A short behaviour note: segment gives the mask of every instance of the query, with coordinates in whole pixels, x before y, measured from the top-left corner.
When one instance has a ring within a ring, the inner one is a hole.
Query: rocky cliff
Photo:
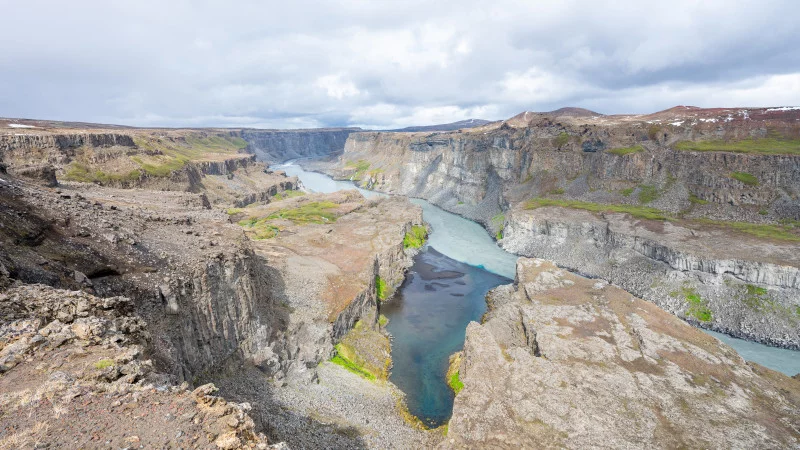
[[[793,348],[800,346],[798,271],[800,194],[800,112],[777,109],[705,109],[681,107],[649,115],[631,116],[604,116],[589,112],[523,113],[509,120],[454,132],[424,133],[361,132],[350,135],[344,152],[335,163],[310,163],[311,167],[376,190],[424,198],[439,206],[484,224],[506,250],[522,255],[548,258],[579,273],[607,279],[696,323],[741,337]]]
[[[241,131],[240,135],[248,144],[247,150],[257,155],[260,160],[271,163],[282,162],[293,159],[313,157],[324,157],[341,153],[350,134],[361,130],[357,128],[343,128],[339,129],[282,130],[266,130],[246,129]]]
[[[499,244],[505,249],[520,255],[546,258],[577,272],[609,281],[696,324],[740,337],[789,348],[800,348],[800,283],[800,263],[796,244],[766,241],[744,233],[737,234],[723,228],[706,225],[700,227],[684,223],[636,219],[624,214],[595,214],[556,207],[538,208],[532,211],[519,206],[506,215],[504,235]]]
[[[355,178],[377,190],[426,198],[444,208],[485,223],[506,206],[529,198],[553,194],[598,203],[645,204],[672,212],[685,212],[690,215],[761,222],[771,219],[799,219],[800,156],[796,155],[800,134],[800,112],[771,111],[767,109],[746,111],[678,109],[646,116],[578,116],[528,113],[503,122],[455,132],[421,133],[362,132],[351,135],[337,165],[322,167],[339,178]],[[740,147],[729,142],[745,142]],[[712,143],[719,145],[720,151],[715,151]]]
[[[755,448],[792,448],[800,445],[800,385],[796,380],[743,360],[734,350],[654,306],[602,281],[592,280],[568,273],[543,260],[520,259],[515,284],[496,288],[488,297],[491,307],[482,325],[473,322],[467,328],[465,347],[456,368],[463,387],[457,395],[447,437],[441,448],[639,448],[728,448],[741,446]]]

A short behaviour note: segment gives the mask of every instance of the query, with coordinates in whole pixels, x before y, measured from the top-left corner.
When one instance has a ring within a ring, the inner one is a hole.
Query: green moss
[[[690,193],[689,197],[689,201],[693,204],[695,204],[704,205],[708,203],[708,201],[700,198],[695,195]]]
[[[268,223],[269,218],[262,218],[253,217],[241,221],[237,223],[251,232],[251,238],[255,240],[262,240],[274,238],[279,234],[280,229],[277,227]]]
[[[390,288],[388,284],[380,276],[376,276],[375,282],[376,284],[376,288],[377,298],[382,301],[388,298]]]
[[[448,386],[452,389],[456,395],[464,388],[464,384],[460,379],[459,371],[455,371],[448,380]]]
[[[625,188],[620,191],[621,194],[626,197],[630,196],[633,193],[634,189],[635,188]]]
[[[765,138],[751,138],[739,140],[730,140],[680,141],[675,146],[676,149],[685,151],[714,152],[732,152],[754,154],[781,155],[800,155],[800,139],[792,139],[773,135]]]
[[[566,132],[562,132],[555,138],[554,142],[555,144],[558,148],[562,147],[568,143],[570,139],[570,135]]]
[[[746,285],[746,290],[748,294],[748,295],[752,295],[761,296],[767,295],[768,291],[764,288],[749,284]]]
[[[349,371],[369,380],[373,381],[377,378],[373,374],[354,363],[337,352],[330,361],[335,364],[339,365]]]
[[[94,363],[94,367],[97,369],[101,370],[110,367],[114,365],[114,362],[110,359],[106,359],[104,358]]]
[[[558,188],[551,190],[550,193],[556,195],[561,195],[565,193],[565,190],[562,188]]]
[[[427,230],[424,226],[420,225],[413,225],[410,231],[405,234],[403,242],[405,248],[421,248],[424,244],[426,240],[427,236]]]
[[[139,157],[131,157],[132,160],[141,166],[141,167],[148,175],[156,177],[168,177],[174,172],[183,168],[190,160],[188,157],[180,156],[176,157],[166,156],[161,156],[157,158],[163,163],[159,164],[146,163]]]
[[[267,219],[282,219],[289,220],[295,223],[300,224],[317,223],[315,224],[331,223],[336,221],[336,215],[330,210],[338,207],[337,203],[322,201],[324,202],[311,202],[295,208],[290,208],[282,209],[271,214]]]
[[[732,172],[731,177],[747,185],[751,186],[755,186],[759,184],[758,178],[749,173],[741,172]]]
[[[689,305],[686,315],[694,318],[702,322],[710,322],[712,319],[712,312],[707,306],[707,302],[698,294],[694,288],[687,286],[683,286],[680,291],[675,291],[670,293],[671,296],[676,297],[683,296],[685,300]]]
[[[503,239],[503,230],[499,230],[496,234],[496,240],[498,241],[502,239]]]
[[[637,218],[655,220],[668,220],[666,213],[657,209],[648,207],[631,205],[605,204],[595,203],[576,200],[553,199],[547,198],[535,198],[528,201],[525,206],[526,209],[534,209],[547,206],[556,206],[587,210],[593,212],[610,212],[627,213]]]
[[[384,327],[388,324],[389,320],[385,315],[381,314],[380,314],[378,318],[378,323],[380,327]]]
[[[355,171],[351,178],[354,180],[360,180],[363,176],[370,168],[370,163],[363,159],[356,161],[348,161],[344,167],[355,169]]]
[[[640,190],[638,196],[640,203],[646,204],[651,202],[657,199],[660,195],[658,190],[655,186],[651,185],[641,185]]]
[[[766,216],[770,213],[765,209],[760,209],[758,212],[759,214],[763,216]]]
[[[625,155],[638,153],[644,151],[643,145],[634,145],[636,146],[617,148],[608,150],[608,154],[609,153],[620,156],[625,156]]]

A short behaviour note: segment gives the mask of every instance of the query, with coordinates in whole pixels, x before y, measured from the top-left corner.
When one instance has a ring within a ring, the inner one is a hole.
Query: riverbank
[[[514,278],[514,265],[517,257],[497,246],[485,229],[476,223],[450,212],[445,211],[425,200],[419,199],[411,199],[414,203],[423,207],[423,219],[434,227],[444,231],[444,233],[432,235],[430,244],[446,255],[456,260],[485,268],[490,271],[510,278]],[[750,360],[791,376],[800,373],[800,351],[774,347],[740,339],[730,338],[728,342],[734,349],[742,348]],[[280,170],[286,170],[288,175],[297,176],[302,181],[311,177],[330,180],[340,188],[355,188],[350,181],[334,181],[328,176],[318,172],[307,171],[300,166],[291,164],[279,166]],[[471,241],[480,243],[478,248],[471,252]],[[360,192],[375,195],[374,191],[358,188]],[[312,168],[317,171],[322,169],[318,163],[313,163]],[[459,240],[459,235],[470,236],[470,240]],[[312,161],[302,161],[303,166]],[[481,259],[487,254],[486,260]]]

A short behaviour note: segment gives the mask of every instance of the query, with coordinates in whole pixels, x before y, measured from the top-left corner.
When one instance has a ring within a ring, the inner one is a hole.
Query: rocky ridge
[[[482,324],[469,324],[464,349],[457,369],[464,387],[457,395],[447,437],[441,448],[584,448],[588,447],[709,448],[751,447],[768,448],[793,448],[800,445],[800,386],[796,380],[743,360],[734,350],[653,305],[603,281],[587,279],[565,271],[544,260],[520,258],[515,284],[496,288],[488,296],[490,308]]]

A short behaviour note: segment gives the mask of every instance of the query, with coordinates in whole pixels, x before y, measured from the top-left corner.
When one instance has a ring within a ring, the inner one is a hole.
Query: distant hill
[[[481,126],[491,122],[490,120],[476,119],[469,119],[450,123],[425,126],[413,126],[400,129],[387,130],[387,131],[398,132],[413,132],[436,131],[450,131],[467,128],[471,128]]]

